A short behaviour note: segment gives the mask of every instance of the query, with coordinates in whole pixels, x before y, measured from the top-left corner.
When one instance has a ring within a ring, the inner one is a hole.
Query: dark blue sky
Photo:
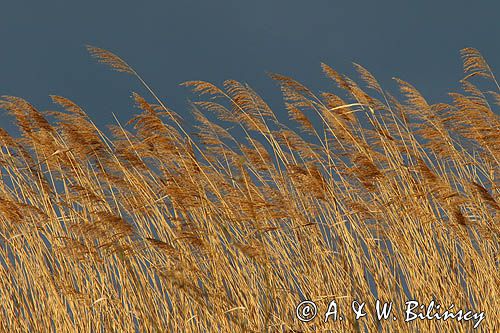
[[[77,102],[101,125],[112,121],[112,112],[125,122],[134,111],[129,95],[131,91],[144,92],[137,81],[124,74],[110,71],[90,58],[83,45],[90,44],[115,52],[130,63],[164,100],[166,104],[182,114],[187,111],[188,90],[178,85],[182,81],[200,79],[219,84],[227,78],[246,82],[263,95],[277,111],[282,110],[279,89],[266,75],[266,71],[289,75],[315,89],[328,89],[330,83],[322,76],[320,62],[324,62],[341,72],[354,75],[351,62],[357,62],[369,69],[389,91],[397,88],[391,77],[396,76],[412,83],[431,101],[445,98],[448,91],[459,88],[457,82],[462,76],[459,49],[468,46],[479,48],[494,70],[500,68],[499,21],[500,1],[485,0],[423,1],[366,1],[304,0],[194,1],[190,0],[168,1],[90,1],[43,1],[3,0],[1,7],[0,93],[25,97],[43,110],[50,109],[49,94],[60,94]],[[0,126],[5,128],[10,120],[1,111]]]

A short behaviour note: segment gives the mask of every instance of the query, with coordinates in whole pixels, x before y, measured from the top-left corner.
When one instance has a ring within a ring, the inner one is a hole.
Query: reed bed
[[[322,70],[331,81],[331,91],[316,93],[292,78],[277,74],[271,75],[281,89],[289,119],[278,119],[285,113],[273,111],[254,89],[243,83],[228,79],[219,86],[196,80],[184,83],[196,96],[189,106],[194,122],[167,107],[134,69],[112,52],[89,46],[90,54],[114,69],[135,76],[150,94],[146,96],[133,93],[137,114],[126,124],[117,123],[100,130],[81,107],[63,96],[51,96],[57,111],[41,111],[20,97],[2,96],[0,107],[11,115],[21,134],[14,136],[0,128],[0,326],[5,332],[302,332],[317,331],[372,332],[470,332],[474,323],[454,320],[379,320],[371,314],[356,321],[350,307],[354,300],[366,302],[366,310],[373,313],[376,299],[393,302],[399,314],[406,300],[431,301],[486,313],[478,331],[500,332],[500,290],[499,259],[500,205],[499,190],[500,120],[495,110],[500,105],[500,89],[492,71],[477,49],[462,49],[465,74],[462,93],[451,93],[451,103],[430,104],[412,85],[396,78],[400,91],[394,94],[384,91],[370,71],[356,64],[358,83],[323,63]],[[322,315],[308,323],[297,320],[295,306],[305,299],[315,301]],[[322,316],[331,300],[337,301],[345,320],[323,322]]]

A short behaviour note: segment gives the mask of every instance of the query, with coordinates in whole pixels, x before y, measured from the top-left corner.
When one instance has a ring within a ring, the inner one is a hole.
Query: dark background
[[[266,75],[267,71],[289,75],[315,89],[327,90],[331,83],[321,73],[320,62],[324,62],[343,73],[355,75],[350,62],[357,62],[369,69],[390,92],[398,89],[392,77],[399,77],[413,84],[432,102],[446,100],[447,92],[459,89],[458,80],[463,77],[459,50],[470,45],[480,50],[497,73],[499,68],[500,1],[401,1],[331,1],[323,0],[299,1],[295,0],[203,1],[182,0],[176,1],[40,1],[2,0],[1,5],[0,94],[24,97],[43,110],[53,108],[47,95],[56,94],[64,96],[80,104],[100,126],[113,122],[112,112],[125,123],[135,111],[130,96],[132,91],[145,92],[136,80],[122,73],[112,72],[89,57],[83,45],[90,44],[113,51],[130,63],[155,90],[165,103],[181,114],[187,112],[187,99],[192,96],[186,88],[178,86],[181,82],[200,79],[219,84],[227,78],[247,82],[262,95],[283,118],[284,114],[279,88]],[[0,110],[0,127],[8,127],[11,119]]]

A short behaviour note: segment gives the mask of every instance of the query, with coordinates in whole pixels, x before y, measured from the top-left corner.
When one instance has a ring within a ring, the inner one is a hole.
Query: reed
[[[300,332],[325,330],[369,332],[430,331],[467,332],[474,322],[420,320],[410,323],[399,320],[378,321],[373,314],[375,299],[393,302],[400,313],[406,300],[432,301],[486,313],[479,330],[500,331],[499,227],[500,207],[499,187],[500,121],[494,110],[500,104],[500,89],[490,67],[476,49],[463,49],[465,75],[462,92],[451,93],[451,103],[430,104],[412,85],[397,78],[401,93],[387,93],[369,71],[355,63],[360,79],[358,83],[322,63],[322,68],[335,87],[319,95],[290,77],[271,74],[281,89],[290,122],[277,113],[248,85],[229,79],[219,87],[206,81],[184,82],[198,97],[190,106],[196,123],[192,126],[164,104],[134,69],[110,51],[88,46],[90,54],[113,69],[136,77],[152,95],[133,95],[138,112],[127,124],[116,123],[107,130],[99,129],[80,106],[64,97],[51,96],[60,111],[42,112],[20,97],[2,96],[0,107],[12,116],[21,133],[17,138],[0,128],[0,330],[14,332],[161,332]],[[345,320],[324,322],[321,316],[306,324],[297,320],[294,309],[304,299],[314,300],[323,314],[330,301],[337,300]],[[365,301],[370,314],[357,321],[349,310],[353,300]],[[484,91],[472,82],[479,79],[491,83],[496,91]]]

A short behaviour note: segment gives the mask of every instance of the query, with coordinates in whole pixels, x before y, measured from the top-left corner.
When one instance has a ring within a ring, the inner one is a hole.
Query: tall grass
[[[398,79],[401,100],[382,89],[376,79],[363,67],[354,65],[361,76],[359,84],[323,63],[323,71],[336,87],[318,94],[291,78],[276,74],[271,75],[281,88],[291,122],[282,120],[249,85],[228,79],[220,87],[204,81],[185,82],[200,98],[191,104],[194,126],[163,104],[137,72],[115,54],[90,46],[90,53],[115,69],[137,77],[152,95],[132,94],[139,112],[128,124],[117,124],[101,131],[78,105],[62,96],[51,96],[61,111],[42,112],[21,97],[3,96],[0,106],[14,117],[21,134],[16,138],[0,128],[0,322],[2,332],[103,332],[214,331],[227,332],[372,331],[468,332],[474,323],[427,320],[407,323],[401,318],[379,322],[372,314],[356,321],[349,306],[353,300],[364,301],[368,311],[373,314],[375,299],[393,302],[398,312],[410,298],[427,303],[435,298],[441,305],[486,312],[479,329],[490,332],[500,331],[499,196],[500,121],[494,110],[500,103],[500,88],[489,66],[476,49],[463,49],[465,75],[462,93],[451,93],[452,104],[431,104],[410,84]],[[345,320],[323,322],[323,315],[308,323],[299,322],[294,309],[304,299],[314,300],[323,314],[330,301],[335,299]],[[496,92],[485,92],[472,82],[479,79],[491,84]]]

